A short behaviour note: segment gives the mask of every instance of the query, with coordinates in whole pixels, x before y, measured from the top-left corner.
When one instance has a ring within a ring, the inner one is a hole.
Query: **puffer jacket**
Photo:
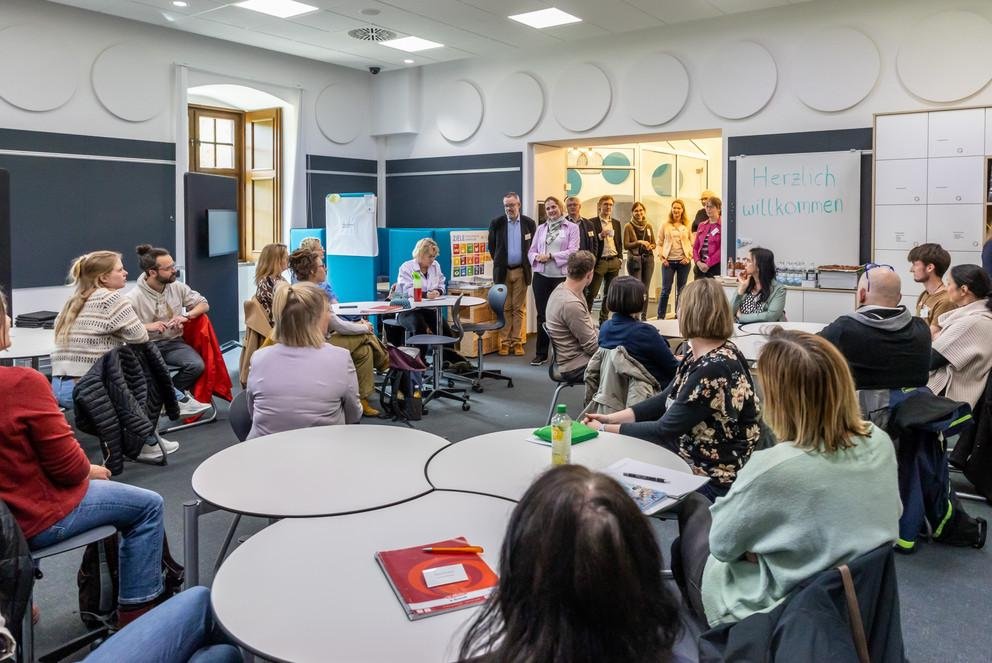
[[[5,620],[15,639],[28,605],[34,580],[34,564],[26,541],[20,528],[4,502],[0,500],[0,618],[0,623]],[[0,639],[0,652],[4,651],[2,639]]]
[[[147,439],[155,434],[159,415],[163,405],[171,419],[179,419],[179,409],[168,368],[155,343],[124,345],[107,353],[76,383],[73,393],[76,425],[79,430],[100,437],[105,464],[114,476],[123,471],[123,457],[136,458]]]
[[[595,413],[607,414],[617,412],[647,399],[661,390],[661,385],[642,364],[630,356],[622,345],[612,349],[600,348],[590,359],[585,372],[585,400],[586,406],[582,414]]]

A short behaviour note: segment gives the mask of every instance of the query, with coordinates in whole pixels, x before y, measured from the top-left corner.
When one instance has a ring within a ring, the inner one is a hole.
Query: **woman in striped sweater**
[[[992,368],[992,348],[988,341],[992,334],[992,278],[978,265],[964,264],[951,269],[947,284],[947,296],[958,308],[943,314],[937,320],[938,329],[933,338],[931,357],[931,371],[928,386],[933,392],[956,401],[967,402],[973,408],[984,390],[989,373]]]
[[[129,301],[120,291],[126,285],[127,273],[123,266],[121,254],[109,251],[96,251],[77,258],[70,267],[70,283],[75,286],[75,292],[65,304],[56,320],[55,329],[55,349],[51,355],[53,392],[60,406],[70,410],[73,406],[72,392],[76,382],[106,353],[127,343],[144,343],[148,341],[148,333]],[[154,459],[162,456],[156,441],[149,440],[155,444],[145,444],[139,458]],[[179,443],[163,440],[166,452],[171,453],[177,449]]]

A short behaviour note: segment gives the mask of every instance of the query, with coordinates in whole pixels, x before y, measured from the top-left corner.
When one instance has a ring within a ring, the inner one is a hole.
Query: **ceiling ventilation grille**
[[[348,32],[349,36],[355,39],[363,41],[379,42],[389,40],[396,38],[396,33],[385,29],[374,26],[369,26],[352,30]]]

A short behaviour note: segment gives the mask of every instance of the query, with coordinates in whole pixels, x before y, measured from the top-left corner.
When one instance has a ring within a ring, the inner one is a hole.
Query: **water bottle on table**
[[[413,274],[413,302],[422,302],[422,279],[421,275],[419,271],[415,271]]]
[[[572,421],[567,412],[567,406],[564,404],[558,404],[556,413],[552,419],[551,424],[552,450],[552,466],[569,464],[571,460]]]

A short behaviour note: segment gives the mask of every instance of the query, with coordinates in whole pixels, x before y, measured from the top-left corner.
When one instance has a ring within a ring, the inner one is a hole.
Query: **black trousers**
[[[710,268],[707,272],[701,272],[698,267],[694,262],[693,267],[694,278],[713,278],[721,275],[721,265],[718,263]]]
[[[681,503],[671,510],[678,514],[679,536],[672,544],[671,553],[671,566],[673,575],[686,602],[694,616],[706,623],[701,596],[701,584],[704,568],[709,555],[709,533],[712,521],[709,509],[712,502],[697,491],[685,497]]]
[[[532,284],[536,306],[537,320],[537,333],[536,356],[544,358],[548,357],[550,340],[544,329],[544,323],[546,319],[546,309],[549,298],[553,290],[560,284],[565,282],[565,277],[547,277],[540,273],[533,273]]]
[[[662,266],[662,289],[658,304],[658,318],[663,320],[667,312],[668,304],[674,279],[677,288],[676,295],[675,310],[678,311],[678,303],[687,280],[691,265],[679,263],[669,263],[669,266]]]
[[[644,302],[641,314],[642,319],[646,318],[647,309],[655,263],[653,254],[649,252],[643,252],[640,256],[630,256],[628,259],[628,272],[631,265],[639,263],[639,269],[635,272],[631,272],[631,275],[639,279],[645,287],[646,296]]]

